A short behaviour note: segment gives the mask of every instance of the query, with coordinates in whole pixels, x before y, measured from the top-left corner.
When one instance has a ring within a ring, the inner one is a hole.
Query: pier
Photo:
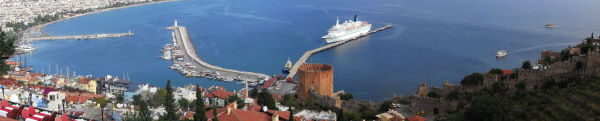
[[[188,34],[186,27],[182,26],[178,26],[175,21],[175,25],[167,28],[173,31],[172,33],[173,39],[174,44],[173,45],[175,49],[170,49],[172,58],[170,58],[174,61],[174,65],[170,68],[179,70],[183,74],[187,76],[200,77],[211,78],[221,80],[231,81],[236,80],[254,82],[265,80],[271,76],[261,73],[249,72],[223,68],[218,66],[212,65],[202,60],[198,55],[195,48],[192,43]]]
[[[99,34],[83,35],[79,35],[61,36],[51,36],[51,35],[39,37],[30,37],[26,38],[26,40],[27,42],[43,40],[55,40],[74,39],[81,40],[86,39],[90,39],[109,38],[113,38],[125,36],[133,36],[136,34],[130,32],[124,33],[105,34]]]
[[[362,37],[387,29],[392,27],[391,23],[390,25],[385,26],[374,30],[372,30],[367,33],[357,37],[346,40],[341,41],[329,44],[326,45],[315,49],[310,50],[304,53],[295,63],[289,71],[289,73],[286,78],[294,78],[297,72],[300,65],[305,64],[307,59],[312,55],[337,46],[344,44],[350,41],[355,40]]]

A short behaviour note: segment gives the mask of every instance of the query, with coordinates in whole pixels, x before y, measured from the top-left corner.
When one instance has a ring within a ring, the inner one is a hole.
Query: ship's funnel
[[[337,17],[336,24],[336,28],[339,24],[339,17]]]

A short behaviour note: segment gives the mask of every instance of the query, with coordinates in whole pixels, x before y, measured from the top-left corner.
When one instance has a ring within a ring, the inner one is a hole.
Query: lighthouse
[[[174,26],[177,27],[178,26],[177,21],[175,18],[174,22]]]

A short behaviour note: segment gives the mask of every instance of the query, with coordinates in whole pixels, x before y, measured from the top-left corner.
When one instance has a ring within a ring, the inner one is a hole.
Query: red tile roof
[[[231,109],[229,115],[227,112],[227,108],[218,108],[217,111],[217,116],[219,120],[228,121],[271,121],[273,115],[277,115],[280,120],[285,121],[289,120],[290,112],[288,111],[283,111],[269,110],[266,112],[261,112],[260,110],[260,106],[254,106],[250,108],[249,109],[249,110],[236,109],[230,108]],[[213,109],[206,111],[206,115],[209,120],[212,120],[213,116],[213,113],[214,109]],[[294,117],[294,119],[299,119],[297,120],[304,119],[301,117]],[[225,107],[230,107],[230,105],[229,105]]]
[[[0,85],[9,86],[15,86],[19,87],[22,85],[19,85],[17,81],[13,79],[7,78],[0,78]]]
[[[273,115],[277,114],[279,118],[285,120],[289,120],[289,118],[290,112],[288,111],[280,111],[272,110],[268,110],[267,113],[270,113],[268,114]]]
[[[46,75],[45,74],[39,73],[30,73],[30,76],[38,77],[42,77]]]
[[[410,117],[406,120],[411,121],[426,121],[426,119],[416,115],[411,117]]]
[[[261,87],[264,88],[268,88],[273,84],[276,79],[277,78],[271,78],[265,82]]]
[[[86,102],[89,98],[90,97],[80,96],[69,96],[71,97],[67,97],[64,99],[68,102],[66,103],[71,103],[71,102],[75,104],[81,104]]]
[[[82,77],[84,78],[79,78],[78,81],[80,83],[87,84],[89,81],[87,77]]]
[[[220,88],[216,89],[208,94],[207,97],[211,98],[215,98],[216,97],[221,99],[225,99],[230,98],[228,97],[234,94],[234,93],[226,91],[225,89],[218,89]]]
[[[503,74],[506,75],[513,73],[511,70],[503,70]]]

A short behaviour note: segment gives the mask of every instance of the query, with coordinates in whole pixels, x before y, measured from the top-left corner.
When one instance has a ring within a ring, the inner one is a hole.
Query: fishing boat
[[[551,28],[558,27],[556,26],[550,22],[549,22],[545,24],[545,27],[547,28]]]
[[[496,55],[497,58],[506,56],[507,54],[506,50],[499,50]]]
[[[291,70],[292,64],[292,63],[290,59],[289,60],[289,56],[288,59],[285,65],[284,64],[284,68],[282,70],[283,73],[289,73],[290,68]]]

